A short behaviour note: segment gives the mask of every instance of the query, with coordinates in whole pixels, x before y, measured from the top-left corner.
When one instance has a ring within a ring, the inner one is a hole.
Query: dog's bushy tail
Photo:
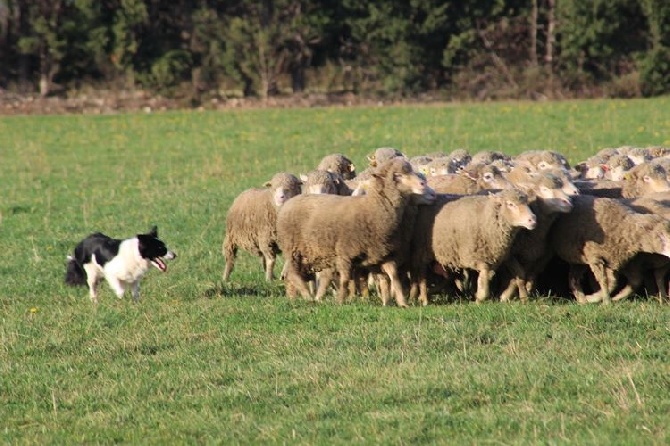
[[[65,284],[72,286],[85,286],[87,282],[86,281],[86,275],[81,265],[77,262],[75,258],[68,256],[67,261],[67,265],[65,277]]]

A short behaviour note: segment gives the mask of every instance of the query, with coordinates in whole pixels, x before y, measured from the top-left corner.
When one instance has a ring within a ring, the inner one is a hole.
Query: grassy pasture
[[[574,164],[602,147],[626,145],[670,145],[670,97],[651,100],[476,104],[416,107],[253,110],[100,116],[0,117],[0,440],[12,444],[140,443],[145,444],[217,443],[226,444],[668,444],[670,440],[670,307],[645,298],[605,307],[539,298],[526,305],[458,302],[405,309],[382,308],[376,300],[342,305],[285,300],[281,283],[265,284],[258,259],[241,253],[230,284],[220,283],[224,260],[220,252],[226,211],[235,196],[244,189],[261,184],[277,171],[306,172],[325,154],[341,151],[363,168],[367,152],[382,146],[396,146],[410,155],[462,147],[470,150],[497,149],[512,154],[531,148],[551,148],[566,154]],[[66,288],[62,283],[65,259],[79,239],[95,229],[123,238],[154,225],[179,256],[164,275],[152,270],[143,280],[142,301],[117,300],[103,283],[99,307],[93,308],[84,289]]]

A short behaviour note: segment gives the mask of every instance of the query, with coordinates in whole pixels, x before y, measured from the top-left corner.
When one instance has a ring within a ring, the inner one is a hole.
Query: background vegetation
[[[94,89],[141,89],[183,97],[197,105],[210,98],[349,92],[368,95],[413,96],[427,91],[445,98],[639,97],[670,92],[670,6],[666,0],[416,0],[410,1],[316,0],[197,0],[0,0],[0,87],[19,92],[39,91],[42,95]]]
[[[9,444],[129,443],[315,444],[444,443],[490,443],[667,444],[670,440],[667,415],[670,410],[670,307],[645,297],[611,306],[578,306],[568,299],[537,297],[528,304],[446,302],[403,310],[381,307],[377,299],[342,305],[285,300],[281,283],[265,284],[258,260],[243,254],[228,285],[220,281],[224,260],[220,252],[226,209],[241,190],[261,184],[278,171],[305,172],[327,153],[345,152],[362,168],[367,153],[379,146],[396,146],[411,155],[460,147],[472,150],[499,149],[511,154],[532,148],[551,148],[567,154],[573,164],[604,146],[670,144],[670,99],[603,101],[380,108],[256,110],[98,116],[19,116],[0,119],[0,439]],[[95,229],[116,237],[128,237],[147,228],[156,223],[162,236],[179,255],[164,274],[152,270],[143,281],[143,301],[117,300],[104,283],[97,309],[91,305],[85,289],[66,288],[62,283],[66,257],[80,239]]]

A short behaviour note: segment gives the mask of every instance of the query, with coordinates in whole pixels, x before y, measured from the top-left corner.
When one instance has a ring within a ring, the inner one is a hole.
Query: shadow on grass
[[[255,285],[232,283],[218,283],[215,286],[204,291],[203,297],[207,298],[228,297],[275,297],[284,295],[284,290],[283,286],[269,284]]]

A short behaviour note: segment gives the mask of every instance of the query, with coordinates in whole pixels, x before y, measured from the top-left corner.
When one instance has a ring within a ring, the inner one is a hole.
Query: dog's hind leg
[[[131,284],[132,288],[131,289],[134,302],[139,302],[140,298],[140,284],[139,280],[137,281],[136,281]]]
[[[96,304],[98,303],[97,294],[97,290],[101,277],[98,273],[99,272],[98,267],[92,264],[88,264],[83,266],[86,274],[86,281],[89,289],[90,297],[91,301]]]

